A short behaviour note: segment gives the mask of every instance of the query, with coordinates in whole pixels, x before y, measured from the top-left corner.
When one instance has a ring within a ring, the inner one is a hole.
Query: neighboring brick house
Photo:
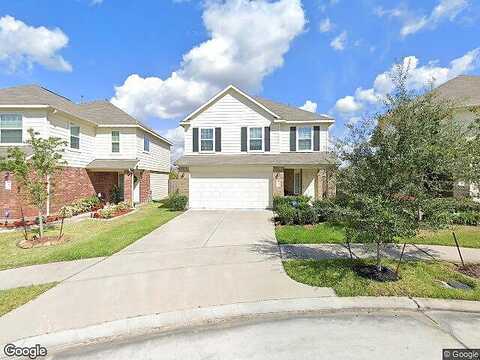
[[[181,123],[185,130],[185,155],[176,162],[179,168],[180,176],[183,180],[181,190],[189,193],[189,208],[251,208],[262,209],[272,207],[273,196],[301,194],[317,199],[336,196],[335,173],[337,164],[329,151],[329,127],[334,123],[334,119],[328,116],[306,111],[260,98],[252,97],[233,86],[229,86],[205,104],[184,119]]]
[[[465,126],[467,126],[476,119],[480,118],[480,76],[469,76],[463,75],[454,78],[441,85],[435,90],[438,96],[455,102],[455,108],[454,119]],[[454,184],[453,193],[454,197],[470,197],[480,202],[480,190],[479,185],[463,181],[459,181]]]
[[[18,146],[31,155],[31,147],[25,144],[28,137],[28,129],[32,128],[43,137],[59,137],[68,143],[63,157],[67,164],[52,182],[55,188],[49,202],[47,213],[55,213],[62,206],[78,199],[100,194],[106,201],[110,201],[110,192],[113,186],[117,184],[123,193],[124,200],[131,203],[142,203],[154,199],[162,199],[168,195],[168,176],[170,169],[170,156],[171,142],[107,101],[99,101],[77,104],[40,86],[29,85],[0,89],[0,157],[4,157],[11,146]],[[0,182],[0,217],[5,217],[8,213],[10,219],[19,218],[21,214],[21,200],[17,193],[13,174],[2,172]],[[35,216],[36,212],[23,206],[24,216]]]

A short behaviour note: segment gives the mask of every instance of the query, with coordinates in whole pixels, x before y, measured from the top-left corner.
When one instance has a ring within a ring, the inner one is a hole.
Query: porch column
[[[336,197],[336,168],[330,168],[326,170],[327,178],[327,188],[326,197],[330,199]]]
[[[316,178],[316,190],[315,195],[317,200],[320,200],[330,198],[334,198],[336,195],[336,181],[335,176],[336,168],[319,168]]]
[[[284,168],[277,167],[273,167],[273,177],[272,182],[273,180],[272,188],[272,192],[274,197],[277,196],[284,196]]]
[[[124,175],[124,201],[128,204],[132,206],[133,206],[133,176],[134,176],[133,172],[129,172],[127,171]]]
[[[317,173],[316,180],[316,184],[315,199],[317,200],[321,200],[325,198],[325,196],[326,192],[325,192],[327,184],[326,183],[326,176],[327,178],[326,169],[324,168],[320,168]]]

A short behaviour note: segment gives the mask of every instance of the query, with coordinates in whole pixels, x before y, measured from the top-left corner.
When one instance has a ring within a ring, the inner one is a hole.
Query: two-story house
[[[179,171],[188,179],[189,208],[213,209],[236,208],[264,209],[272,207],[272,198],[276,196],[303,194],[315,199],[335,196],[336,192],[334,174],[336,164],[329,152],[329,127],[334,123],[334,119],[325,115],[321,115],[249,95],[234,86],[229,86],[185,118],[181,123],[185,131],[185,155],[176,161]]]
[[[480,76],[469,76],[463,75],[454,78],[441,85],[435,90],[438,96],[454,102],[455,107],[454,116],[454,120],[466,126],[475,120],[480,118]],[[453,192],[454,197],[470,197],[480,202],[480,190],[479,185],[463,181],[454,183]]]
[[[47,212],[54,213],[62,206],[81,198],[96,194],[109,201],[112,188],[117,185],[125,201],[132,203],[141,203],[153,199],[162,199],[168,195],[168,176],[170,169],[170,153],[171,143],[148,127],[127,114],[107,101],[99,101],[77,104],[40,86],[30,85],[0,89],[0,157],[4,157],[11,146],[20,146],[28,155],[32,151],[30,146],[26,144],[29,129],[36,131],[44,138],[58,137],[67,143],[63,157],[66,163],[58,177],[52,180],[52,184],[55,188],[49,202]],[[34,211],[25,207],[17,194],[13,175],[3,172],[0,179],[0,216],[15,219],[21,216],[21,205],[26,216],[36,216]]]

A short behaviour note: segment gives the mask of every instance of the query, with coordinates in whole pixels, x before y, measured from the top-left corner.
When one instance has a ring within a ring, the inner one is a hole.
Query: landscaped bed
[[[167,222],[181,213],[181,211],[171,211],[158,204],[151,203],[143,206],[133,213],[107,222],[88,219],[75,223],[65,224],[64,233],[69,241],[59,245],[29,249],[20,249],[16,243],[23,239],[22,230],[0,234],[0,270],[30,265],[112,255],[127,246],[149,233],[159,226]],[[48,226],[45,236],[58,236],[60,225]]]
[[[374,263],[369,260],[334,259],[336,260],[292,260],[284,261],[284,267],[288,275],[293,279],[301,283],[319,287],[332,287],[338,296],[401,296],[471,300],[480,300],[480,280],[465,275],[457,271],[456,265],[440,262],[408,261],[401,264],[398,281],[382,282],[366,279],[353,270],[355,266]],[[468,285],[470,290],[447,288],[444,284],[455,281]],[[383,265],[396,270],[397,262],[385,259]]]
[[[26,287],[21,287],[12,289],[4,290],[0,290],[0,316],[1,316],[18,307],[32,300],[44,292],[56,285],[56,283],[48,283],[50,284],[45,284]]]
[[[345,233],[342,227],[328,224],[329,223],[322,223],[315,225],[284,225],[276,227],[276,233],[277,241],[281,244],[298,244],[345,243]],[[451,231],[455,231],[460,246],[471,248],[480,248],[480,226],[456,226],[450,229],[435,231],[422,231],[417,237],[403,241],[399,240],[399,244],[405,242],[411,244],[440,245],[449,246],[456,246]]]

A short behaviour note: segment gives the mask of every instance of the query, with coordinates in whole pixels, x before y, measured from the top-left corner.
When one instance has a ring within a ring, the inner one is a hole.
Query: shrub
[[[422,209],[424,213],[424,222],[434,223],[438,221],[446,221],[461,225],[468,225],[475,226],[480,225],[480,204],[470,199],[439,198],[432,201],[427,209]]]
[[[465,212],[457,212],[453,214],[453,223],[461,225],[477,226],[480,225],[480,212],[477,212],[467,211]]]
[[[334,207],[335,207],[334,203],[333,203],[329,200],[317,200],[313,202],[312,206],[316,216],[318,222],[323,222],[331,220],[335,211]]]
[[[111,218],[118,214],[119,213],[126,212],[126,211],[131,209],[130,205],[124,202],[119,202],[121,203],[110,205],[109,205],[97,211],[97,214],[102,218]]]
[[[298,195],[300,196],[278,196],[274,197],[273,202],[273,210],[276,211],[277,207],[281,205],[288,205],[297,208],[305,204],[309,204],[310,202],[310,197],[302,195]]]
[[[317,221],[317,216],[314,209],[309,205],[307,205],[299,208],[295,210],[295,223],[299,225],[315,224]]]
[[[90,197],[73,202],[72,204],[63,206],[60,210],[60,214],[64,217],[71,217],[83,213],[88,212],[93,210],[101,204],[100,199],[96,196],[90,196]]]
[[[110,191],[110,199],[113,204],[117,204],[121,202],[122,200],[122,194],[120,189],[117,185],[113,185],[112,189]]]
[[[294,224],[296,221],[296,209],[290,205],[286,203],[283,203],[278,205],[276,210],[277,216],[278,221],[283,225],[287,225]]]
[[[186,195],[182,195],[177,192],[176,192],[172,194],[171,194],[166,201],[165,204],[166,207],[173,211],[181,211],[185,210],[188,202],[188,198]]]

